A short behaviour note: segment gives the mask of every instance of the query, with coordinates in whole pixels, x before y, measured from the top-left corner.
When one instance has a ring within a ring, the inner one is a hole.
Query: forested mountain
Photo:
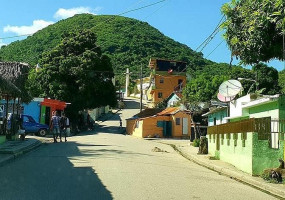
[[[80,30],[85,29],[91,29],[97,36],[97,42],[104,54],[107,54],[111,59],[115,73],[120,73],[125,71],[126,67],[130,67],[130,71],[136,71],[143,64],[145,72],[150,57],[156,57],[170,59],[181,60],[187,62],[188,66],[194,70],[201,69],[206,65],[212,64],[214,63],[203,58],[201,53],[197,53],[187,46],[176,41],[164,35],[156,29],[144,22],[126,17],[105,15],[97,16],[89,14],[80,14],[68,19],[60,21],[41,30],[24,40],[14,42],[1,48],[0,53],[0,61],[19,61],[28,63],[31,65],[36,65],[42,52],[49,50],[57,45],[60,41],[64,33],[72,31],[76,29]]]
[[[147,66],[150,58],[153,57],[185,61],[188,67],[188,71],[191,76],[191,80],[188,80],[187,86],[184,91],[184,96],[190,101],[208,101],[213,98],[216,98],[218,87],[224,80],[231,79],[237,79],[238,77],[253,78],[259,77],[257,81],[261,86],[265,85],[268,89],[266,93],[270,94],[278,92],[278,85],[273,80],[279,79],[273,68],[262,67],[255,70],[248,70],[241,67],[234,66],[224,63],[217,63],[204,59],[202,53],[195,52],[191,48],[172,39],[164,35],[158,30],[146,23],[138,20],[120,16],[81,14],[70,18],[60,21],[41,30],[24,40],[14,42],[0,49],[0,61],[14,61],[25,62],[34,67],[39,61],[43,52],[49,51],[59,44],[62,39],[67,33],[89,29],[96,34],[97,40],[96,44],[101,48],[103,54],[107,55],[111,59],[111,63],[115,73],[122,76],[115,76],[123,82],[125,69],[129,67],[132,74],[132,78],[138,78],[138,69],[143,66],[144,73],[148,71]],[[258,73],[263,74],[269,70],[272,74],[270,80],[263,80],[263,75],[257,76]],[[247,82],[243,83],[246,92],[251,84]],[[145,77],[149,75],[149,73],[145,73]],[[283,82],[279,84],[283,88]]]

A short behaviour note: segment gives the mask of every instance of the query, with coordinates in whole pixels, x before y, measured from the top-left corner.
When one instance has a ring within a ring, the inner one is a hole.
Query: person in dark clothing
[[[60,142],[62,142],[62,134],[64,134],[65,138],[65,142],[67,142],[66,135],[67,137],[67,118],[63,112],[62,115],[60,119]]]
[[[122,129],[122,119],[120,117],[120,129]]]

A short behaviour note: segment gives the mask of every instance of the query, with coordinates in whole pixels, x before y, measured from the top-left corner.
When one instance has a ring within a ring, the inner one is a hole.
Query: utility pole
[[[129,81],[130,77],[129,79],[130,75],[129,68],[127,68],[126,73],[126,80],[125,93],[125,97],[128,97],[128,93],[129,93],[128,89],[129,85]]]
[[[142,112],[143,104],[142,105],[143,92],[142,87],[143,89],[142,84],[142,73],[143,75],[142,70],[142,66],[141,64],[140,77],[140,112]]]

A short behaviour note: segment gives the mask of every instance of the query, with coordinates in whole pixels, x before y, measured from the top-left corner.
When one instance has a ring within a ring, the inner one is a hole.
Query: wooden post
[[[142,103],[143,93],[142,89],[143,91],[142,86],[142,66],[141,64],[140,77],[140,112],[142,112],[143,104]]]

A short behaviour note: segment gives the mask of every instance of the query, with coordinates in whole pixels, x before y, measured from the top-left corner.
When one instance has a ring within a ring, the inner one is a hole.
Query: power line
[[[195,51],[198,51],[198,48],[199,50],[201,46],[202,48],[200,51],[201,52],[210,42],[216,35],[219,31],[220,26],[221,27],[223,19],[225,18],[225,15],[223,15],[219,22],[212,33],[197,47]]]
[[[202,46],[202,49],[198,52],[201,52],[211,41],[217,34],[219,31],[219,29],[221,26],[225,17],[225,15],[223,15],[221,19],[219,21],[213,32],[198,46],[195,51],[198,51],[198,48],[199,50]],[[181,73],[187,70],[187,66],[180,72]],[[208,55],[209,56],[223,41]]]
[[[210,53],[206,56],[206,60],[219,46],[225,41],[223,39]]]
[[[154,3],[139,7],[139,8],[132,9],[127,11],[125,11],[116,15],[115,15],[112,17],[98,24],[91,28],[94,28],[101,24],[109,21],[113,19],[117,16],[121,16],[128,13],[140,10],[146,8],[150,7],[163,2],[168,1],[166,0],[159,0],[161,1],[154,2]],[[26,34],[15,36],[4,37],[0,38],[1,40],[14,38],[26,36],[32,35],[35,33],[29,33],[31,34]]]

